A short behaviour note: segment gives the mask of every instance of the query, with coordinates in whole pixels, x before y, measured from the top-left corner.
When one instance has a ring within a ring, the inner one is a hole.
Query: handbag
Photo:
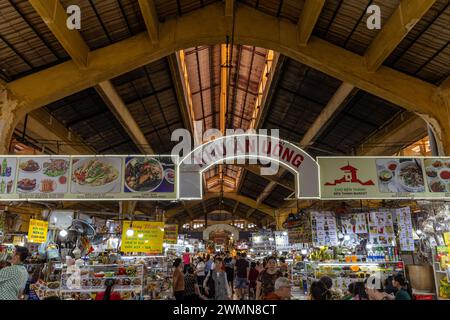
[[[208,278],[206,285],[208,289],[208,298],[212,298],[212,300],[215,296],[215,281],[213,277],[213,270],[209,271]]]
[[[52,242],[48,244],[46,251],[48,260],[58,260],[60,257],[59,252],[59,248],[57,244]]]

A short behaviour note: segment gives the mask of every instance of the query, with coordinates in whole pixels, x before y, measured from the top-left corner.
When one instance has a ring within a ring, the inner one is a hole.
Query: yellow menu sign
[[[48,223],[49,222],[40,220],[30,219],[28,234],[28,242],[35,243],[43,243],[46,241],[48,228]]]
[[[124,221],[123,224],[121,251],[126,252],[148,253],[157,254],[162,253],[164,234],[164,222],[132,221],[132,225],[130,221]],[[127,230],[133,230],[133,235],[127,235]]]
[[[450,247],[450,232],[447,232],[443,234],[444,236],[444,240],[446,245]]]

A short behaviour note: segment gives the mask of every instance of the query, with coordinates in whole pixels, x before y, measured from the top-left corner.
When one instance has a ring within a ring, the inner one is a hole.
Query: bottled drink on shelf
[[[371,250],[369,250],[367,254],[367,262],[373,262],[373,251]]]
[[[7,164],[6,158],[4,158],[2,162],[1,170],[2,176],[6,176]]]

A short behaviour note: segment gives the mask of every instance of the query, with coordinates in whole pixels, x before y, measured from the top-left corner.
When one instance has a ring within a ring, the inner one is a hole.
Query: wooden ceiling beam
[[[7,88],[21,103],[21,112],[28,112],[74,93],[95,85],[99,82],[113,78],[168,55],[178,49],[207,43],[221,43],[226,33],[222,13],[218,14],[217,9],[222,7],[215,3],[178,18],[176,24],[171,20],[161,24],[161,36],[159,48],[149,45],[144,34],[140,34],[94,51],[90,52],[89,67],[82,73],[69,61],[8,83]],[[236,43],[240,43],[270,47],[294,59],[329,75],[352,84],[368,92],[412,111],[426,114],[432,112],[430,97],[437,90],[436,86],[416,78],[384,66],[374,73],[368,73],[363,57],[318,38],[312,36],[306,48],[294,44],[292,34],[295,27],[290,23],[276,19],[246,6],[239,6],[236,10],[237,28],[235,38]]]
[[[225,16],[227,17],[231,17],[233,16],[234,6],[234,0],[225,0]]]
[[[428,132],[426,122],[416,114],[408,112],[404,112],[397,116],[385,127],[364,141],[356,150],[356,155],[361,156],[391,156],[405,147],[427,136]]]
[[[298,43],[302,46],[306,46],[311,36],[313,30],[315,26],[325,4],[325,0],[305,0],[304,4],[298,23]]]
[[[51,141],[61,141],[59,149],[60,154],[76,155],[79,154],[91,154],[96,153],[94,149],[88,146],[74,133],[68,129],[48,112],[42,108],[29,112],[26,127],[26,134],[32,138],[38,140],[46,140],[41,143],[44,145],[54,143]],[[22,120],[17,126],[18,129],[23,130],[24,124]],[[54,147],[52,146],[55,151],[59,151]]]
[[[248,171],[260,176],[270,182],[274,182],[278,185],[282,187],[291,191],[295,191],[295,183],[293,180],[292,182],[288,181],[280,181],[280,179],[275,176],[271,175],[261,175],[260,169],[261,168],[256,165],[247,165],[243,167],[244,169]]]
[[[95,88],[122,126],[132,139],[140,151],[144,154],[155,154],[144,134],[120,96],[117,92],[114,86],[111,81],[107,80],[99,83]]]
[[[249,207],[254,208],[270,216],[274,217],[274,211],[275,209],[269,206],[262,204],[257,204],[256,201],[248,197],[234,193],[228,192],[230,193],[223,193],[223,198],[233,200],[237,202],[241,203]],[[192,207],[211,199],[220,198],[220,193],[206,193],[201,201],[190,201],[185,203],[185,206],[182,204],[179,205],[166,211],[165,215],[167,219],[169,219],[176,215],[180,213],[184,210],[184,207],[188,208],[192,208]]]
[[[80,34],[76,29],[70,30],[67,26],[67,19],[68,17],[66,11],[59,0],[29,0],[29,2],[42,19],[53,34],[67,52],[77,66],[83,68],[88,66],[88,58],[90,49]]]
[[[365,53],[364,57],[368,71],[375,72],[395,49],[408,33],[433,5],[438,0],[402,0],[394,12],[378,33]]]
[[[300,143],[300,147],[304,148],[310,145],[319,134],[321,132],[325,129],[327,125],[330,121],[338,112],[343,106],[345,101],[347,101],[352,92],[354,92],[355,86],[347,82],[343,82],[328,102],[326,106],[322,110],[319,115],[312,124],[304,135]]]
[[[138,0],[140,8],[147,30],[149,36],[152,44],[157,44],[159,41],[159,22],[156,8],[153,0]]]
[[[28,112],[69,95],[95,85],[99,82],[113,78],[168,55],[179,49],[198,45],[222,43],[227,31],[227,23],[223,12],[224,8],[222,3],[215,3],[177,18],[160,23],[160,41],[157,47],[151,45],[146,34],[140,34],[89,53],[89,64],[82,73],[72,61],[66,62],[8,83],[7,88],[13,97],[20,102],[15,110],[14,117],[15,124]],[[297,25],[265,14],[249,6],[236,6],[235,11],[236,24],[235,44],[255,45],[272,49],[309,66],[404,108],[432,118],[434,122],[430,122],[436,131],[441,131],[437,136],[443,138],[442,148],[450,150],[450,125],[442,117],[442,107],[432,99],[438,88],[434,85],[382,65],[376,72],[368,72],[366,58],[311,35],[307,46],[299,46],[297,38]],[[8,132],[0,135],[4,139],[9,139],[13,133],[8,126]],[[0,141],[2,145],[9,141]]]

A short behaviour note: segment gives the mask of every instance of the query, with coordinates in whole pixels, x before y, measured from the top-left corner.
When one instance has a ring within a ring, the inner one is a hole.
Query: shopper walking
[[[15,250],[10,262],[12,266],[5,267],[0,270],[0,300],[18,300],[21,293],[25,286],[28,279],[28,274],[27,270],[23,265],[29,253],[27,248],[19,246],[15,246]]]
[[[277,268],[277,261],[275,257],[271,256],[266,261],[266,269],[262,271],[259,275],[257,280],[256,295],[256,300],[264,299],[264,295],[265,296],[274,291],[275,282],[278,278],[282,276],[282,274]]]
[[[210,299],[217,300],[229,300],[231,295],[231,291],[229,287],[226,272],[223,271],[223,261],[221,257],[217,257],[214,262],[214,269],[209,272],[205,279],[204,283],[204,287],[206,296]]]
[[[291,283],[289,279],[285,277],[279,277],[275,282],[274,288],[274,292],[272,292],[263,297],[263,300],[289,300],[291,296]]]
[[[173,264],[175,268],[175,270],[173,274],[173,294],[176,300],[183,300],[185,287],[183,268],[183,264],[181,258],[176,258]]]
[[[119,293],[115,292],[113,292],[113,288],[115,283],[115,280],[113,279],[107,279],[106,278],[105,283],[106,288],[104,292],[100,292],[96,295],[95,300],[121,300],[121,297]]]
[[[258,272],[259,273],[260,273],[265,269],[261,262],[259,261],[257,261],[256,264],[256,268],[255,268]]]
[[[256,264],[255,262],[251,262],[250,267],[248,279],[249,281],[249,299],[250,299],[254,300],[256,296],[256,288],[257,284],[256,283],[259,273],[259,272],[256,268]]]
[[[333,281],[330,277],[326,276],[322,276],[319,281],[323,283],[329,292],[331,296],[331,300],[340,300],[342,299],[342,295],[337,291],[333,289]]]
[[[353,296],[351,300],[367,300],[369,299],[366,292],[364,283],[360,281],[352,283],[354,284],[353,289],[353,293],[352,291]]]
[[[246,254],[244,251],[242,254],[238,255],[238,259],[235,266],[236,272],[236,291],[239,299],[242,300],[244,299],[246,294],[247,294],[248,288],[249,276],[250,268],[250,264],[246,258]]]
[[[309,298],[311,300],[332,300],[331,294],[330,292],[324,283],[320,281],[315,281],[310,285]]]
[[[208,254],[206,257],[205,264],[205,277],[213,268],[213,264],[214,260],[213,257]]]
[[[184,300],[187,301],[193,302],[198,300],[200,296],[200,292],[198,283],[196,275],[194,274],[194,270],[192,266],[189,266],[186,274],[184,277],[184,282],[185,286],[184,291]]]
[[[187,271],[187,269],[191,263],[192,258],[192,254],[190,252],[189,248],[186,248],[185,251],[185,253],[183,253],[182,258],[183,259],[182,261],[184,265],[184,269],[183,272],[186,273]]]
[[[205,271],[206,267],[205,263],[201,257],[199,257],[198,260],[195,270],[195,274],[197,278],[197,283],[199,287],[201,292],[202,292],[203,288],[203,282],[205,278],[206,274]]]
[[[228,284],[231,289],[232,296],[234,293],[234,286],[233,286],[235,267],[235,262],[233,257],[231,256],[229,251],[226,251],[226,256],[224,260],[225,271],[227,275]]]

